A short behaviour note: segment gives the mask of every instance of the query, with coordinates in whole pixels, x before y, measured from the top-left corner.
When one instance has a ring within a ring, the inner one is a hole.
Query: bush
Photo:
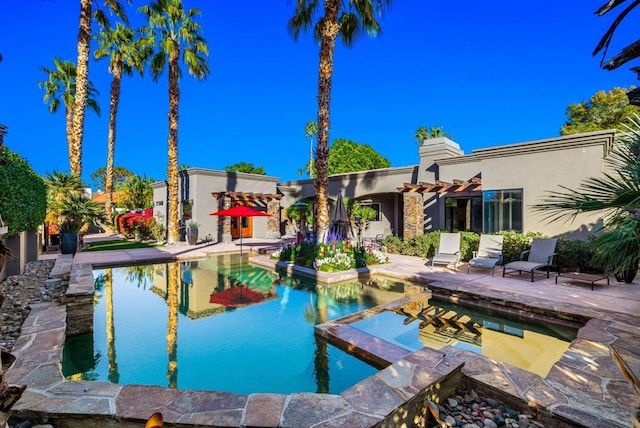
[[[118,232],[128,239],[150,240],[155,238],[154,233],[157,233],[157,229],[155,219],[150,216],[134,212],[128,212],[117,217],[116,223]]]
[[[25,231],[34,230],[44,221],[47,201],[47,190],[43,179],[35,173],[27,161],[20,157],[17,153],[11,152],[5,147],[0,152],[0,158],[6,161],[6,165],[0,166],[0,212],[4,222],[9,226],[8,236],[13,236]]]
[[[298,265],[310,268],[314,268],[319,271],[330,272],[342,271],[354,268],[365,267],[372,264],[388,263],[388,258],[384,252],[370,248],[366,248],[362,246],[353,246],[349,241],[335,241],[328,243],[324,243],[316,244],[312,242],[306,241],[296,246],[289,246],[284,248],[277,254],[273,256],[278,258],[281,261],[293,262]]]
[[[430,258],[434,256],[438,247],[440,240],[440,235],[444,231],[435,231],[420,235],[415,236],[406,241],[404,241],[398,237],[393,236],[385,238],[383,243],[389,253]],[[520,254],[524,251],[529,250],[532,238],[537,237],[541,237],[544,235],[537,233],[531,233],[523,234],[519,232],[508,231],[499,233],[504,236],[503,251],[503,259],[504,263],[512,261],[519,260]],[[467,261],[471,259],[473,255],[473,251],[477,251],[479,244],[480,235],[473,232],[461,232],[460,248],[462,261]]]

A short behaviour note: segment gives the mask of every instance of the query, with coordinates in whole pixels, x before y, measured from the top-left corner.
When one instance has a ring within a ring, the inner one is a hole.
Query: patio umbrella
[[[228,288],[218,292],[212,293],[210,296],[210,303],[217,303],[229,307],[245,306],[263,301],[266,297],[265,295],[249,288],[241,286]]]
[[[240,217],[240,254],[242,254],[242,232],[241,228],[242,222],[242,217],[265,216],[270,216],[270,214],[260,211],[258,211],[246,206],[240,205],[225,210],[221,210],[216,212],[210,213],[210,215],[225,216]]]
[[[336,200],[336,202],[330,211],[330,220],[332,224],[336,226],[334,230],[337,230],[345,238],[347,230],[346,224],[347,226],[349,219],[344,202],[342,195],[342,193],[340,193]]]

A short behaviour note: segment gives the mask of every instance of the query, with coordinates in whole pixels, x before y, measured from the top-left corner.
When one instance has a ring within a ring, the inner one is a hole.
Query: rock
[[[451,398],[447,398],[447,401],[448,405],[452,408],[456,408],[458,405],[458,401],[455,399]]]
[[[457,424],[456,419],[449,415],[445,418],[445,422],[446,426],[451,427],[455,427]]]
[[[486,399],[485,397],[485,401],[489,406],[494,407],[496,407],[500,404],[496,400],[489,397],[487,397]]]
[[[487,418],[483,420],[484,426],[486,428],[498,428],[498,425],[491,419]]]

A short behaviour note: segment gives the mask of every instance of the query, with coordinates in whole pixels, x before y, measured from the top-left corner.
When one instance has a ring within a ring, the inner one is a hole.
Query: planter
[[[186,232],[187,242],[188,240],[189,245],[194,245],[197,243],[198,239],[198,228],[193,226],[189,227],[187,227]]]
[[[638,272],[638,267],[634,267],[632,268],[628,268],[623,272],[625,273],[617,274],[616,273],[615,277],[618,282],[632,283]]]
[[[61,254],[75,254],[77,250],[78,242],[78,233],[61,233]]]

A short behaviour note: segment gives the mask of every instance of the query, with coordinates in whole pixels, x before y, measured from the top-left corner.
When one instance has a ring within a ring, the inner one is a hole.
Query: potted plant
[[[199,225],[197,222],[193,221],[189,221],[187,224],[186,234],[189,245],[194,245],[197,243],[198,239],[198,229]]]
[[[75,254],[77,250],[78,242],[78,234],[83,225],[80,222],[70,219],[64,221],[57,225],[61,236],[61,254]]]

